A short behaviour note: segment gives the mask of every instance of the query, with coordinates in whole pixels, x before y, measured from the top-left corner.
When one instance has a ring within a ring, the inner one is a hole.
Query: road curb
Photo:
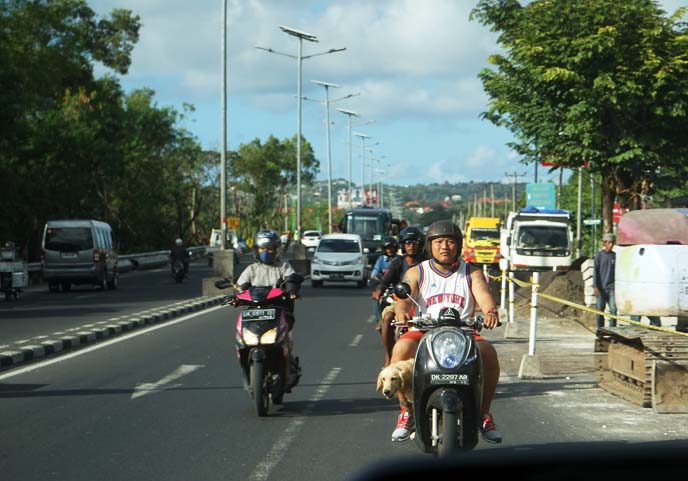
[[[179,303],[129,315],[124,320],[110,323],[101,327],[88,330],[81,330],[73,334],[54,339],[47,339],[37,344],[32,344],[16,350],[0,352],[0,369],[6,369],[18,365],[73,350],[86,345],[127,333],[140,328],[174,319],[195,312],[202,311],[221,304],[226,296],[221,295],[210,297],[206,296]]]

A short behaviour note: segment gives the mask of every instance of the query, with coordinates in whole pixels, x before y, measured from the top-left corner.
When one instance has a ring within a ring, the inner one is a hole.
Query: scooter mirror
[[[232,284],[228,279],[224,278],[215,282],[214,285],[219,289],[224,289],[228,288],[232,286]]]
[[[401,299],[405,299],[408,298],[411,292],[411,289],[408,283],[404,282],[399,282],[401,283],[396,284],[394,288],[394,292],[397,297]]]

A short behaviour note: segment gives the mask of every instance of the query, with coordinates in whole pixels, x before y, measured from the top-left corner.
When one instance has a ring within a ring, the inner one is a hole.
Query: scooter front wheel
[[[261,417],[267,416],[269,406],[269,402],[267,382],[267,377],[265,373],[265,366],[262,362],[256,361],[251,365],[250,372],[250,376],[252,392],[257,415]]]
[[[458,451],[458,417],[456,412],[451,412],[443,411],[442,414],[440,440],[438,447],[438,454],[442,457],[450,456]]]

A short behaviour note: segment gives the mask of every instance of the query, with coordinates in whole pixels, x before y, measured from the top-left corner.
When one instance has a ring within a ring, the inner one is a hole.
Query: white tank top
[[[441,309],[445,307],[452,307],[460,313],[461,319],[465,319],[474,315],[475,301],[471,289],[471,281],[469,273],[469,267],[462,259],[456,270],[450,273],[444,273],[438,270],[433,260],[429,259],[419,264],[420,276],[418,285],[420,298],[418,302],[422,313],[429,313],[434,319],[438,316]]]

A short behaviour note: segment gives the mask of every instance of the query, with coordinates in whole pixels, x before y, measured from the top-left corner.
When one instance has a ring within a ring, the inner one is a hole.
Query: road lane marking
[[[349,347],[358,347],[360,343],[360,342],[363,338],[363,336],[362,334],[357,334],[349,345]]]
[[[376,317],[372,315],[367,319],[367,323],[371,324],[372,323],[376,321]]]
[[[181,384],[168,385],[172,382],[184,376],[204,367],[204,365],[182,365],[174,371],[155,383],[139,383],[135,388],[130,399],[133,399],[165,390],[181,386]]]
[[[337,366],[330,371],[320,383],[313,397],[309,400],[310,404],[306,406],[301,417],[292,421],[275,443],[271,450],[261,462],[256,467],[249,477],[251,481],[266,481],[272,471],[284,456],[305,422],[305,419],[310,415],[314,408],[316,403],[323,398],[342,369]]]
[[[148,327],[139,329],[131,333],[118,336],[119,337],[97,343],[89,347],[82,348],[77,351],[52,359],[45,360],[19,369],[13,370],[5,374],[0,374],[0,380],[9,378],[71,359],[111,345],[131,339],[131,338],[146,334],[156,330],[168,327],[179,323],[184,322],[199,316],[226,307],[219,305],[200,311],[186,315],[176,319],[167,321],[162,324],[158,324]]]

